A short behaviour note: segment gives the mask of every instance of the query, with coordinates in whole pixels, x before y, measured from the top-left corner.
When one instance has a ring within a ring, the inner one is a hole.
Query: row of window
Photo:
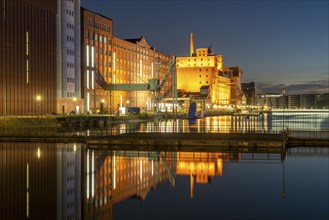
[[[73,92],[67,92],[67,97],[71,98],[75,97],[75,93]]]
[[[179,64],[175,65],[178,67],[181,65]],[[181,62],[182,67],[186,66],[185,65],[184,66]],[[200,66],[203,66],[203,63],[201,63]],[[208,63],[207,66],[210,66],[210,63]],[[196,64],[193,65],[195,68],[196,66]],[[191,65],[189,64],[188,65],[189,68]],[[201,71],[201,70],[200,69],[200,71]]]
[[[72,11],[68,9],[67,10],[67,15],[72,16],[73,18],[74,14],[74,11]]]
[[[74,42],[74,37],[70,36],[71,35],[67,35],[67,41],[70,42]]]
[[[67,62],[67,68],[74,68],[75,66],[75,64],[70,62]]]
[[[67,83],[74,83],[75,81],[75,79],[71,77],[67,77]]]
[[[67,49],[67,55],[74,55],[74,50]]]
[[[104,31],[111,32],[110,27],[110,26],[100,22],[96,21],[92,19],[88,18],[87,23],[88,21],[88,25],[102,30]]]
[[[67,28],[73,30],[74,30],[74,25],[70,23],[67,23]]]

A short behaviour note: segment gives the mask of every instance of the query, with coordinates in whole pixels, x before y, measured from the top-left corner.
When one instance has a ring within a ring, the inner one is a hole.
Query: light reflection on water
[[[329,148],[296,148],[288,149],[286,157],[282,157],[280,153],[252,153],[222,152],[166,152],[144,151],[114,151],[107,148],[101,149],[80,144],[11,143],[0,143],[0,216],[4,219],[104,219],[159,219],[187,219],[231,219],[266,219],[270,218],[281,219],[328,219]]]
[[[204,132],[209,133],[230,133],[241,132],[245,133],[252,132],[278,132],[284,129],[295,130],[313,131],[314,130],[329,130],[329,112],[312,113],[304,114],[275,112],[277,113],[270,114],[244,115],[235,115],[215,116],[192,120],[183,119],[173,120],[165,120],[157,122],[153,122],[134,123],[114,125],[112,129],[113,133],[118,134],[136,132],[191,132],[200,133]]]

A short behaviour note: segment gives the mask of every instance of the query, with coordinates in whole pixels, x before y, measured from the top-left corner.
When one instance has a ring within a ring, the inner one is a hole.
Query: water
[[[329,148],[292,148],[283,154],[249,154],[210,152],[176,152],[114,151],[106,147],[87,146],[83,144],[12,143],[0,143],[0,219],[328,219],[329,215]]]
[[[285,152],[259,153],[215,152],[171,152],[149,151],[115,151],[107,146],[97,146],[74,143],[67,144],[53,143],[18,143],[0,142],[0,219],[185,219],[329,219],[329,148],[302,147],[289,149]],[[301,116],[277,112],[271,116],[267,115],[241,116],[218,116],[192,121],[184,120],[121,124],[115,124],[109,128],[90,130],[70,131],[62,135],[101,135],[137,132],[195,132],[232,133],[277,132],[287,127],[293,133],[311,138],[315,137],[328,139],[329,119],[328,112],[314,113]],[[40,132],[33,130],[33,135],[56,135],[58,131],[51,133]],[[13,135],[32,135],[24,130],[15,130]],[[10,131],[1,130],[1,133],[11,135]]]

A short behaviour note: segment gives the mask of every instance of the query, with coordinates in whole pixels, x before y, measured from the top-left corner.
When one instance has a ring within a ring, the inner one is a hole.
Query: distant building
[[[301,95],[290,95],[286,96],[287,98],[287,106],[286,106],[287,108],[292,109],[300,108],[300,103]]]
[[[223,68],[223,55],[216,55],[212,53],[210,48],[199,48],[194,51],[194,36],[191,32],[190,43],[190,55],[186,57],[176,57],[177,75],[177,88],[184,96],[184,93],[199,93],[202,86],[209,86],[211,91],[208,97],[212,104],[226,105],[233,104],[237,104],[240,100],[242,95],[241,82],[242,70],[238,67]]]
[[[278,108],[278,99],[281,95],[282,94],[270,93],[268,94],[258,94],[257,97],[256,101],[257,105],[261,106],[265,106],[273,108]]]
[[[231,87],[230,95],[231,93],[230,104],[233,105],[241,105],[241,101],[243,92],[241,80],[242,76],[242,69],[239,67],[231,67],[225,68],[224,66],[224,72],[229,75],[230,81],[230,89]]]
[[[256,100],[255,88],[255,84],[254,82],[250,82],[248,83],[242,83],[242,88],[244,95],[245,93],[246,99],[246,104],[248,105],[252,105],[256,104],[255,100]]]
[[[267,106],[274,109],[280,109],[284,108],[293,109],[329,109],[329,93],[319,94],[307,94],[287,95],[283,95],[286,93],[281,93],[283,94],[263,94],[257,95],[257,104],[263,106]]]
[[[315,99],[315,107],[319,109],[329,109],[329,93],[325,93],[323,94],[316,94]]]

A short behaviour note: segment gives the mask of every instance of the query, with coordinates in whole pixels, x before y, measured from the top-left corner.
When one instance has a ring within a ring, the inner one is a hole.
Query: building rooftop
[[[83,7],[79,7],[83,10],[85,10],[95,14],[104,18],[112,21],[112,19],[105,16],[96,12],[92,11],[89,9]]]

